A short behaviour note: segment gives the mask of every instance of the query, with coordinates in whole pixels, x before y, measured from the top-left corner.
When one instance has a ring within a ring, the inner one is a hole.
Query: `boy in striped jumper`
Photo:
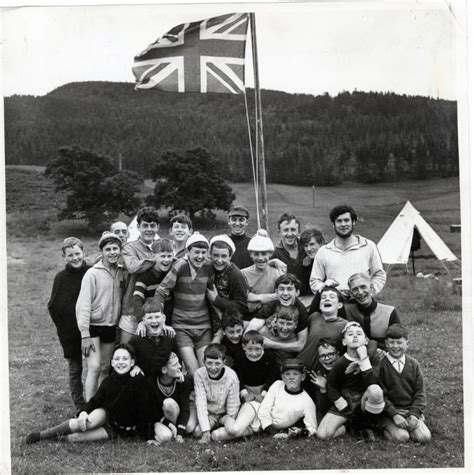
[[[392,324],[387,330],[385,343],[388,353],[380,364],[379,383],[384,391],[386,404],[385,412],[387,416],[382,422],[385,438],[397,442],[405,442],[411,439],[417,442],[428,443],[431,439],[431,434],[425,423],[423,414],[426,404],[423,377],[419,363],[413,358],[406,354],[409,342],[407,329],[399,324]]]
[[[194,431],[194,435],[201,438],[199,443],[208,443],[212,440],[220,440],[215,436],[219,433],[215,430],[211,433],[211,430],[223,425],[225,420],[225,416],[229,416],[235,418],[240,407],[239,394],[239,381],[235,371],[225,365],[224,361],[225,357],[225,349],[221,344],[212,343],[204,350],[204,367],[197,369],[194,375],[195,404],[196,408],[197,422]]]
[[[192,376],[199,366],[203,365],[203,357],[205,348],[211,341],[211,326],[206,297],[206,290],[212,281],[213,271],[212,265],[208,260],[209,243],[205,237],[196,231],[186,242],[188,254],[174,263],[166,276],[157,287],[154,300],[158,305],[163,305],[173,291],[174,303],[172,315],[172,325],[176,333],[176,341],[188,373]]]

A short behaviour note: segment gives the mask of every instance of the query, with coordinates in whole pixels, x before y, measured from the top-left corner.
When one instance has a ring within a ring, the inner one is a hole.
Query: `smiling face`
[[[246,344],[243,344],[242,346],[245,354],[248,360],[254,362],[260,360],[264,352],[264,348],[262,343],[259,343],[250,341]]]
[[[174,352],[171,352],[167,363],[162,369],[162,373],[172,379],[182,379],[183,375],[182,371],[182,367],[177,356]]]
[[[344,305],[339,301],[339,298],[337,292],[330,290],[326,290],[321,293],[320,304],[320,310],[323,315],[337,315],[337,311]]]
[[[350,291],[353,296],[357,302],[364,307],[368,307],[372,302],[372,296],[370,292],[370,280],[363,277],[357,277],[350,281]]]
[[[216,378],[220,375],[222,370],[224,367],[224,360],[221,358],[215,358],[205,357],[204,361],[204,365],[210,378]]]
[[[141,240],[146,244],[150,244],[153,243],[155,236],[159,229],[159,223],[153,222],[141,221],[138,227],[138,232],[139,230]]]
[[[277,317],[275,323],[275,330],[278,337],[282,340],[287,340],[295,336],[295,331],[297,327],[297,321],[293,319],[289,320],[285,318]]]
[[[114,353],[112,357],[111,364],[112,367],[117,374],[122,375],[129,373],[135,363],[134,359],[132,358],[130,354],[127,350],[123,348],[118,348]]]
[[[111,232],[119,237],[123,247],[127,242],[127,240],[129,236],[128,228],[126,224],[122,222],[117,222],[112,224],[110,230]]]
[[[299,295],[300,292],[296,288],[293,283],[279,283],[276,289],[276,293],[278,298],[281,305],[286,306],[294,305],[296,299]]]
[[[399,338],[386,338],[385,342],[388,353],[394,358],[400,358],[407,352],[409,341],[404,336]]]
[[[112,265],[116,264],[121,253],[121,249],[118,243],[112,241],[104,245],[101,252],[102,252],[103,260],[104,264]]]
[[[171,230],[170,228],[169,233],[174,241],[179,242],[185,242],[192,233],[192,231],[186,223],[174,222],[172,225]]]
[[[197,247],[193,246],[188,251],[188,258],[190,262],[193,266],[194,268],[198,269],[203,266],[207,259],[208,255],[208,249],[206,248]]]
[[[163,272],[167,272],[170,268],[172,264],[173,260],[173,253],[171,252],[164,251],[162,252],[158,252],[156,255],[156,266],[159,270]]]
[[[285,246],[292,248],[297,245],[297,239],[299,235],[299,226],[296,220],[294,219],[288,221],[282,221],[279,226],[279,233],[283,242]]]
[[[143,316],[143,321],[146,327],[147,336],[152,337],[157,337],[161,335],[163,331],[164,326],[166,317],[164,313],[160,312],[154,312],[152,313],[145,313],[144,318]]]
[[[294,369],[288,369],[283,371],[281,375],[282,380],[288,390],[295,392],[300,390],[302,381],[305,379],[305,375],[300,370]]]
[[[343,239],[348,238],[352,235],[354,228],[355,224],[352,220],[351,215],[348,211],[336,217],[334,224],[334,228],[336,235]]]
[[[227,268],[230,263],[231,259],[230,252],[227,247],[223,247],[211,246],[211,259],[215,270],[220,272]]]
[[[255,266],[258,270],[265,270],[268,265],[268,263],[272,254],[272,251],[249,251],[250,256]]]
[[[223,331],[224,334],[229,341],[234,344],[238,344],[241,340],[243,333],[243,325],[241,324],[237,324],[233,326],[227,326]]]
[[[348,349],[356,349],[360,347],[368,344],[368,340],[364,332],[360,326],[356,325],[353,325],[348,328],[344,334],[342,342],[343,345],[347,346]]]
[[[317,242],[316,237],[312,236],[309,242],[308,243],[303,245],[305,251],[307,255],[310,259],[314,259],[317,252],[321,245]]]
[[[77,244],[73,246],[65,248],[64,253],[64,258],[67,264],[70,264],[74,269],[78,269],[82,267],[84,260],[84,251]]]
[[[331,345],[327,345],[323,346],[322,345],[318,347],[318,359],[320,364],[328,371],[330,371],[338,357],[338,353],[335,347]]]
[[[228,223],[232,235],[240,236],[245,234],[246,229],[249,223],[248,218],[241,216],[230,216],[228,219]]]

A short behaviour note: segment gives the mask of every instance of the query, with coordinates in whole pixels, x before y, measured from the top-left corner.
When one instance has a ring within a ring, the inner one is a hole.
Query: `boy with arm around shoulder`
[[[388,417],[383,420],[384,434],[385,438],[397,442],[405,442],[411,439],[417,442],[428,443],[431,439],[431,433],[425,423],[423,414],[426,404],[423,377],[418,361],[406,354],[409,342],[407,329],[399,324],[392,324],[387,330],[385,343],[388,353],[380,364],[379,381],[386,397],[386,405],[385,412]]]

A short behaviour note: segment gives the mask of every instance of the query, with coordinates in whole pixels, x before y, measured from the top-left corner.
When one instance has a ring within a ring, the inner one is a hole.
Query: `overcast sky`
[[[328,2],[304,3],[173,5],[42,7],[30,7],[3,9],[2,51],[3,55],[3,95],[26,94],[43,95],[61,85],[75,81],[107,80],[134,82],[131,68],[133,57],[161,35],[177,24],[207,18],[234,11],[254,11],[256,15],[260,79],[261,88],[315,94],[327,92],[334,95],[343,90],[384,91],[456,99],[461,95],[460,77],[465,74],[463,45],[465,41],[465,19],[460,8],[451,13],[445,1],[378,2]],[[247,86],[253,86],[251,57],[247,54]],[[454,2],[455,7],[463,2]]]

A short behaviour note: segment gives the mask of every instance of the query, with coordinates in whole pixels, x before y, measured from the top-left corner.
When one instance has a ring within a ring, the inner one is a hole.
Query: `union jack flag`
[[[156,88],[161,90],[177,92],[196,92],[240,93],[244,93],[245,51],[249,13],[232,13],[196,22],[178,25],[154,42],[145,50],[134,58],[133,70],[136,80],[136,89],[147,89]]]

